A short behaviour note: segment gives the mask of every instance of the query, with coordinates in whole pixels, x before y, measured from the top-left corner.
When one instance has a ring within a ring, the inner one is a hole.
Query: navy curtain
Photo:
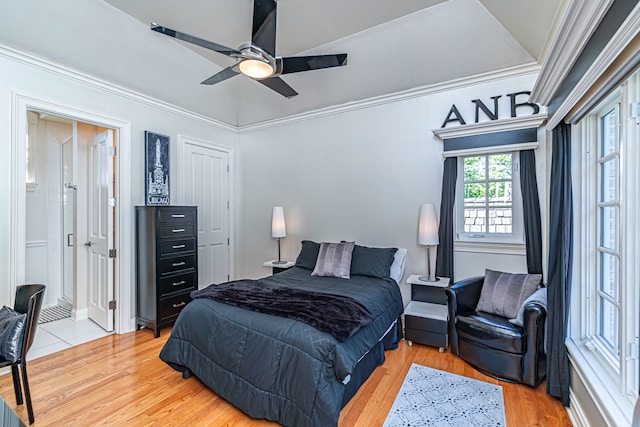
[[[548,325],[547,330],[549,334],[547,338],[547,393],[561,401],[565,406],[569,406],[570,366],[565,342],[567,331],[570,297],[572,258],[573,217],[571,179],[571,156],[570,125],[562,123],[553,130],[553,141],[550,192],[550,208],[548,292]]]
[[[536,175],[536,164],[534,151],[532,149],[520,151],[520,179],[523,207],[526,250],[527,269],[529,274],[542,274],[542,245],[540,209],[539,199]]]
[[[441,201],[440,207],[439,240],[436,263],[436,275],[450,278],[450,283],[454,283],[454,263],[453,259],[454,255],[454,214],[453,209],[455,200],[455,196],[457,173],[457,157],[447,157],[444,162]]]

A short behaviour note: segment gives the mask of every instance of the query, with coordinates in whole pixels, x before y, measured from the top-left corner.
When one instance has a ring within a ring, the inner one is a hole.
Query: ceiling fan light
[[[241,73],[249,77],[259,79],[266,78],[270,76],[274,73],[274,69],[270,63],[261,60],[253,59],[244,59],[237,65]]]

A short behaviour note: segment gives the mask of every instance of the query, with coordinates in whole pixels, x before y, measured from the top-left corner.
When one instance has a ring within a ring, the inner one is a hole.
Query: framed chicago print
[[[169,137],[148,131],[145,131],[145,201],[146,205],[170,205],[169,190]]]

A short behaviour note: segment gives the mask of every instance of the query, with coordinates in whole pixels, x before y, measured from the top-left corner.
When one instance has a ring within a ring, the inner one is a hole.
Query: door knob
[[[83,244],[86,246],[91,247],[93,243],[91,241],[89,241]]]

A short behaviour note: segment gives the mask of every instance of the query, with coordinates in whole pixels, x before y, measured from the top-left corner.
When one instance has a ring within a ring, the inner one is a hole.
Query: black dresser
[[[148,327],[153,329],[155,338],[159,337],[161,328],[173,325],[179,313],[191,300],[189,294],[197,288],[197,206],[136,206],[136,245],[137,261],[136,280],[137,284],[136,315],[136,328]]]

